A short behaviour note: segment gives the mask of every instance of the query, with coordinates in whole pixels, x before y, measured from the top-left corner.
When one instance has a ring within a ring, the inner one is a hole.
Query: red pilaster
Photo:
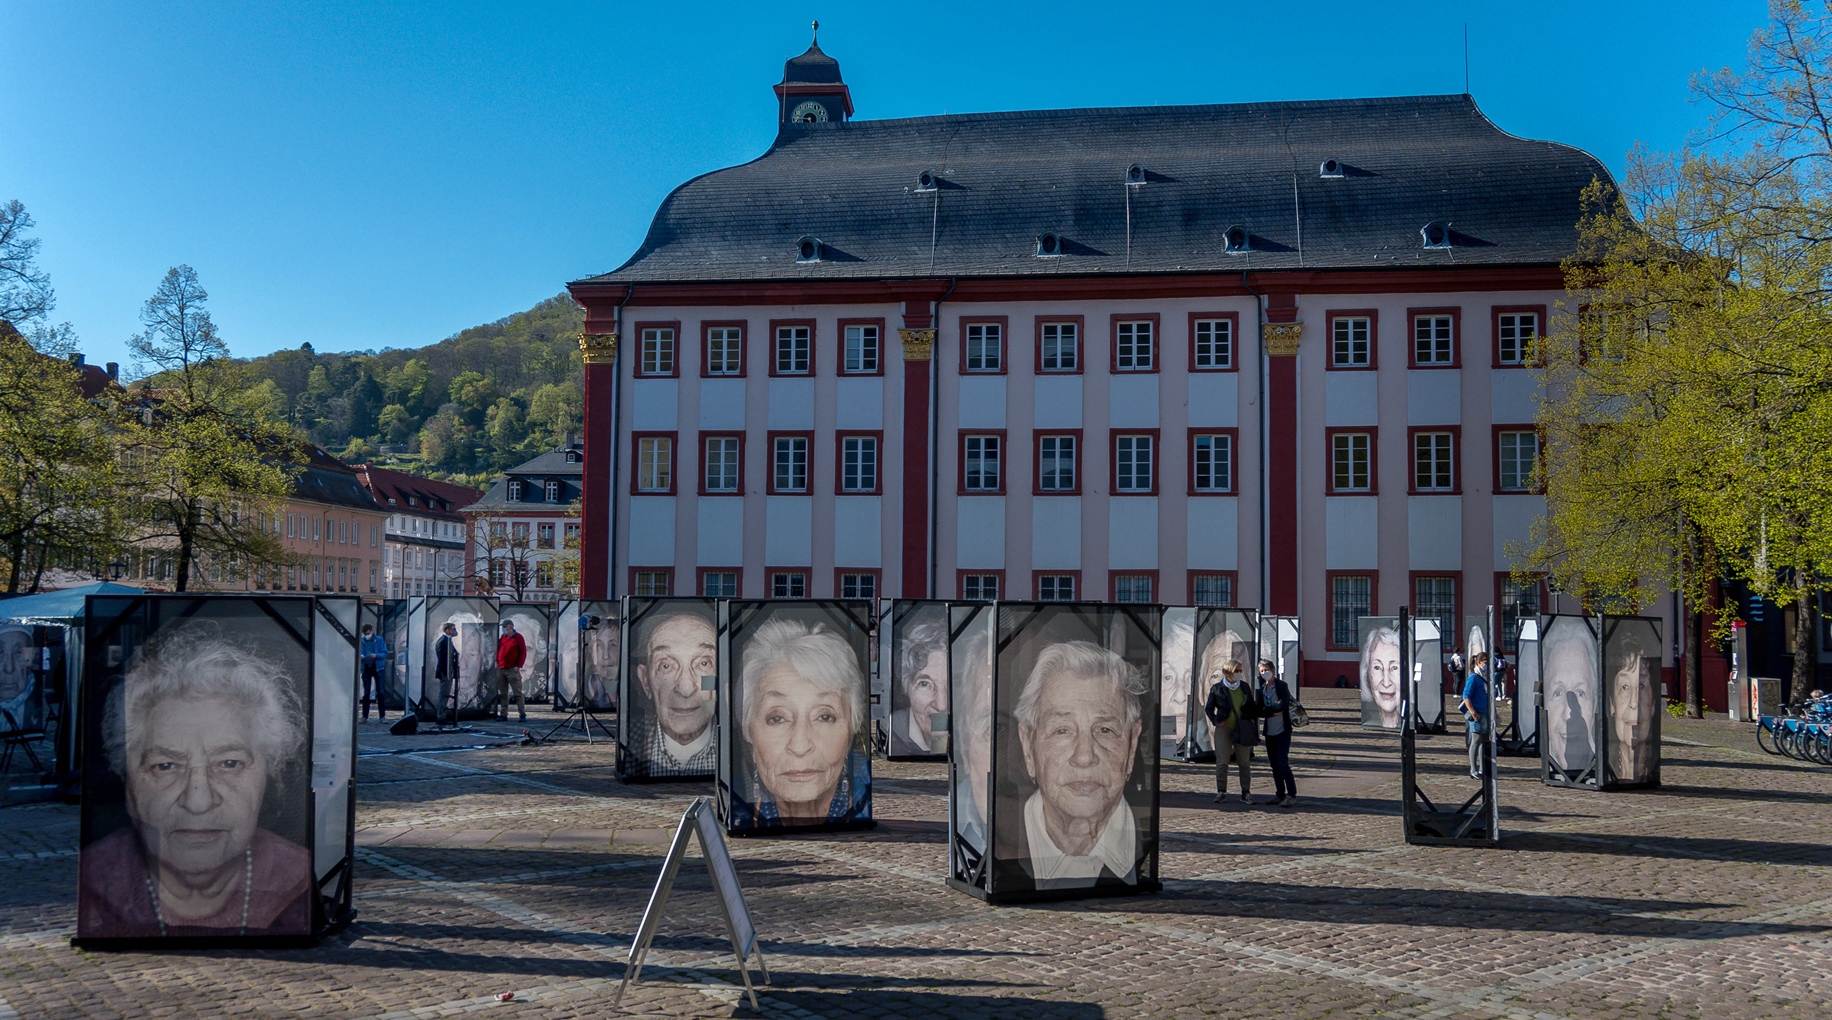
[[[1268,471],[1269,613],[1282,616],[1299,616],[1299,550],[1298,397],[1297,334],[1300,330],[1294,294],[1270,293],[1266,310],[1268,355]]]
[[[901,335],[903,352],[902,477],[902,546],[900,596],[907,598],[925,598],[934,595],[929,591],[930,487],[930,410],[932,398],[931,375],[935,331],[928,301],[906,303]]]
[[[599,599],[614,597],[611,564],[615,536],[612,526],[616,494],[613,462],[617,438],[615,412],[617,335],[616,320],[618,301],[624,297],[623,288],[581,294],[582,288],[574,288],[573,297],[587,308],[584,329],[580,342],[584,367],[584,420],[580,555],[580,598]]]

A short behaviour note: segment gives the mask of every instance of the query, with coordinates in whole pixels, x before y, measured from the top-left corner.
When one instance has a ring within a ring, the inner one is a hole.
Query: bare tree
[[[43,319],[56,303],[48,274],[36,268],[35,261],[40,242],[26,234],[35,224],[22,203],[15,199],[0,205],[0,318],[24,332],[25,325]]]

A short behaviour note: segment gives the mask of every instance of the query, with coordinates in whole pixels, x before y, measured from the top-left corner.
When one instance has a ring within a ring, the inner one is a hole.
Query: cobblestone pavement
[[[1504,849],[1411,848],[1400,840],[1396,738],[1356,729],[1352,702],[1332,691],[1307,693],[1317,724],[1299,733],[1295,757],[1304,804],[1297,810],[1213,806],[1210,769],[1164,763],[1162,895],[1035,907],[993,908],[944,887],[945,768],[878,763],[875,831],[808,838],[733,841],[733,850],[775,981],[761,995],[763,1013],[778,1017],[1377,1017],[1438,1018],[1827,1017],[1832,986],[1832,775],[1757,751],[1751,729],[1719,720],[1668,723],[1662,790],[1600,794],[1542,787],[1532,760],[1503,759]],[[675,821],[704,784],[619,785],[606,743],[515,747],[510,729],[452,737],[394,738],[372,725],[362,731],[357,922],[315,950],[94,952],[73,949],[78,813],[67,805],[0,808],[0,854],[12,867],[0,894],[0,1017],[377,1017],[401,1020],[482,1011],[505,1017],[678,1016],[746,1014],[704,870],[688,862],[642,982],[611,1007],[623,961]],[[1467,788],[1460,735],[1423,740],[1423,772],[1440,802]]]

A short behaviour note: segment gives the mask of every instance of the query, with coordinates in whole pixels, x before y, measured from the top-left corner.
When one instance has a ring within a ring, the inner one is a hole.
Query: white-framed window
[[[556,532],[555,524],[549,522],[539,524],[537,530],[537,542],[539,548],[558,548],[554,541]]]
[[[1233,438],[1230,433],[1198,434],[1192,437],[1193,448],[1192,487],[1196,492],[1228,492],[1233,490]]]
[[[872,573],[859,573],[841,572],[838,597],[846,599],[875,599],[877,595],[877,576]]]
[[[999,597],[998,575],[990,573],[969,573],[961,576],[961,596],[964,600],[975,601],[996,601]]]
[[[512,480],[508,482],[507,491],[507,499],[512,502],[518,502],[522,500],[524,484],[519,480]]]
[[[781,571],[771,574],[771,598],[807,598],[807,575],[801,572],[791,571]]]
[[[806,492],[808,488],[808,473],[809,445],[807,437],[777,437],[774,443],[773,462],[775,491],[794,493]]]
[[[739,486],[740,452],[740,440],[737,436],[725,437],[709,437],[705,440],[704,467],[704,489],[710,493],[737,493]]]
[[[1114,492],[1119,493],[1148,493],[1154,490],[1155,438],[1149,435],[1120,435],[1115,438],[1115,477]]]
[[[969,492],[997,492],[1001,486],[1001,468],[1002,443],[1001,437],[992,435],[969,435],[963,439],[963,489]]]
[[[969,372],[996,372],[1002,369],[1003,327],[998,323],[970,323],[965,326],[965,363],[962,370]]]
[[[1116,334],[1115,367],[1116,371],[1152,371],[1155,365],[1154,334],[1154,322],[1150,320],[1122,321],[1115,325]]]
[[[1498,352],[1498,361],[1504,365],[1522,365],[1526,363],[1533,345],[1539,338],[1539,315],[1535,312],[1497,313],[1496,321]]]
[[[876,437],[856,436],[846,436],[841,439],[841,491],[851,493],[869,493],[878,489],[878,441]]]
[[[643,492],[666,492],[672,490],[673,440],[669,437],[641,437],[638,441],[637,489]]]
[[[675,372],[676,337],[674,328],[655,327],[642,329],[640,336],[640,375],[671,375]]]
[[[1075,322],[1045,322],[1040,325],[1040,372],[1075,372],[1079,370],[1079,325]]]
[[[1339,648],[1355,648],[1358,644],[1359,617],[1371,615],[1372,591],[1372,577],[1367,575],[1338,575],[1331,578],[1330,601],[1331,646]]]
[[[850,374],[874,374],[879,371],[881,346],[880,328],[874,324],[853,324],[844,327],[844,371]]]
[[[663,597],[670,595],[670,570],[637,570],[635,573],[634,594],[638,596]],[[495,583],[501,585],[500,577]]]
[[[809,374],[811,370],[812,327],[805,325],[787,325],[777,327],[774,352],[776,371],[779,375]]]
[[[1151,575],[1135,574],[1120,574],[1114,578],[1115,601],[1121,603],[1149,603],[1153,601],[1152,580]]]
[[[702,576],[702,597],[721,598],[736,598],[738,594],[738,574],[734,571],[706,571]]]
[[[706,371],[709,376],[732,376],[741,375],[743,371],[743,328],[739,326],[719,326],[707,328],[707,364]]]
[[[1045,435],[1038,438],[1039,460],[1038,489],[1042,492],[1074,492],[1077,488],[1077,437],[1066,435]]]
[[[544,490],[545,500],[550,503],[556,503],[560,501],[561,486],[558,481],[550,480],[545,483]]]
[[[1195,368],[1211,370],[1232,369],[1234,349],[1233,323],[1231,319],[1197,320],[1194,324],[1194,351],[1193,360]]]
[[[1454,362],[1454,320],[1451,314],[1420,314],[1413,317],[1414,362],[1420,366],[1451,366]]]
[[[1193,578],[1193,601],[1196,606],[1222,607],[1230,607],[1234,605],[1233,576],[1228,574],[1196,574]]]
[[[1422,491],[1449,491],[1454,489],[1454,451],[1453,434],[1449,432],[1419,432],[1414,434],[1414,477],[1415,489]]]
[[[1336,492],[1368,491],[1371,487],[1371,433],[1335,433],[1331,438],[1332,474],[1332,487]]]
[[[1332,321],[1331,353],[1332,365],[1338,368],[1368,367],[1371,363],[1371,318],[1367,316],[1335,316]]]
[[[1072,574],[1043,574],[1038,577],[1038,597],[1040,601],[1055,601],[1060,602],[1073,601],[1076,597],[1076,577]]]
[[[1534,430],[1501,431],[1498,436],[1498,489],[1502,491],[1529,491],[1534,487],[1539,455],[1539,435]]]
[[[528,522],[514,522],[511,527],[512,540],[517,546],[525,547],[529,539],[530,529]]]

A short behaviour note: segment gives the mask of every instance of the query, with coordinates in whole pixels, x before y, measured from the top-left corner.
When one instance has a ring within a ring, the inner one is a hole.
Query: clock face
[[[814,101],[806,101],[793,108],[790,117],[791,121],[797,123],[813,123],[826,122],[828,118],[827,109],[821,104]]]

